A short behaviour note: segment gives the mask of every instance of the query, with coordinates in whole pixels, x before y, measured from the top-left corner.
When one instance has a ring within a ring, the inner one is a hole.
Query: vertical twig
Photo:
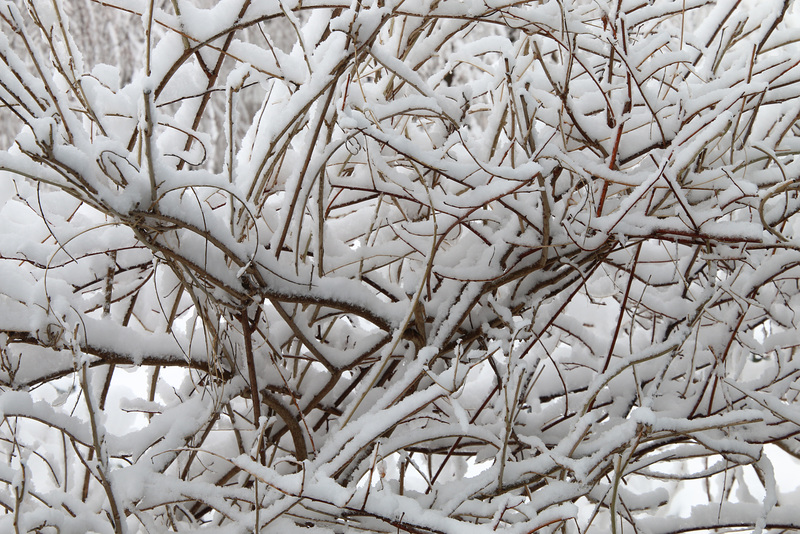
[[[246,308],[240,312],[239,319],[242,327],[248,371],[253,409],[254,424],[255,428],[259,428],[261,415],[260,404],[260,398],[254,359],[252,344],[252,329]]]
[[[111,510],[111,518],[115,534],[124,534],[127,530],[110,480],[108,476],[110,472],[105,441],[105,431],[99,426],[88,374],[88,364],[77,350],[73,349],[76,360],[80,368],[80,382],[88,412],[92,438],[93,448],[97,456],[99,479],[108,499]]]

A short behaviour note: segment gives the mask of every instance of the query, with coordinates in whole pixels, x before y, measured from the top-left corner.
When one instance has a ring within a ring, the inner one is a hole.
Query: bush
[[[8,150],[0,153],[0,378],[1,530],[8,532],[557,532],[684,532],[715,528],[800,529],[786,489],[776,482],[776,445],[796,459],[800,446],[796,347],[800,285],[797,31],[789,3],[730,1],[511,2],[456,0],[355,2],[224,0],[207,10],[183,1],[108,0],[92,2],[5,1],[0,10],[0,111]]]

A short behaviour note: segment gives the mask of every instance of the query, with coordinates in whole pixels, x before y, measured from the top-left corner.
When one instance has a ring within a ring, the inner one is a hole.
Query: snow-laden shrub
[[[717,527],[800,529],[800,519],[777,481],[793,460],[774,466],[776,445],[794,457],[800,450],[797,357],[800,292],[798,31],[788,2],[739,0],[493,1],[466,0],[333,2],[317,0],[223,0],[216,5],[130,0],[4,0],[0,6],[0,118],[8,149],[0,153],[0,495],[0,532],[142,532],[675,533]]]

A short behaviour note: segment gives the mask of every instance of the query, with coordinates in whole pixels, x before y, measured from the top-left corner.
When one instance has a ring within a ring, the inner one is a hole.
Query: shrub
[[[797,456],[798,305],[798,36],[788,3],[737,1],[502,2],[462,0],[354,2],[224,0],[207,10],[185,2],[99,1],[88,3],[5,1],[0,9],[0,96],[7,151],[0,153],[0,331],[2,531],[22,532],[565,532],[678,532],[727,527],[800,529],[800,524],[776,479],[773,444]]]

